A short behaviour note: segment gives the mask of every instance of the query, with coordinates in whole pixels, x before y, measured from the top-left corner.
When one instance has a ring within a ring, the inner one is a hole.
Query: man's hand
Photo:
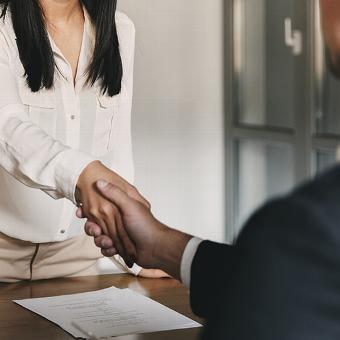
[[[117,206],[122,217],[122,221],[129,238],[132,240],[136,249],[136,263],[145,268],[154,268],[153,264],[155,249],[159,240],[167,230],[167,228],[153,217],[152,213],[142,204],[136,200],[131,198],[127,195],[118,187],[103,181],[99,181],[97,185],[98,190],[105,198],[116,206]],[[96,245],[100,247],[103,240],[106,240],[107,244],[109,244],[109,240],[105,236],[100,234],[100,230],[96,224],[89,220],[84,227],[87,233],[93,236],[102,235],[96,238]],[[120,252],[116,245],[116,240],[111,237],[111,245],[113,246],[103,250],[103,254],[110,257]]]
[[[104,181],[98,181],[97,186],[100,193],[109,201],[118,207],[122,220],[124,226],[129,238],[132,240],[136,249],[136,263],[145,268],[159,268],[176,278],[180,278],[180,265],[183,252],[191,236],[172,229],[159,222],[143,204],[132,198],[119,188]],[[85,226],[85,229],[88,234],[95,237],[96,245],[101,248],[104,255],[109,257],[115,255],[120,252],[117,248],[115,240],[107,238],[105,235],[101,235],[101,230],[95,223],[88,221]]]

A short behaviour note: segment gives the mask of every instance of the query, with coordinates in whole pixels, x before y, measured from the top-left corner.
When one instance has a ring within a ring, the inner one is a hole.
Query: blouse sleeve
[[[133,182],[133,168],[134,168],[132,156],[131,133],[131,113],[132,107],[133,85],[134,67],[135,45],[135,28],[133,23],[124,13],[117,12],[116,17],[117,25],[120,29],[118,32],[120,48],[120,51],[123,63],[123,71],[122,86],[126,87],[128,98],[129,96],[128,104],[121,113],[120,117],[115,118],[119,120],[119,125],[122,132],[121,136],[124,136],[122,144],[130,151],[123,154],[129,158],[120,163],[127,164],[132,173],[132,175],[127,178],[130,182]],[[132,268],[128,267],[122,257],[117,255],[110,259],[115,263],[117,267],[121,269],[125,272],[133,275],[138,276],[142,268],[135,263]]]
[[[115,118],[115,126],[112,132],[112,146],[111,144],[113,159],[107,165],[113,170],[124,177],[128,182],[133,183],[134,179],[134,168],[132,143],[131,124],[133,89],[134,67],[135,43],[135,30],[134,25],[130,19],[125,14],[118,12],[116,16],[117,26],[117,30],[119,41],[120,51],[123,67],[122,88],[121,90],[119,110],[116,111]]]
[[[76,203],[74,195],[77,181],[79,176],[84,168],[94,160],[91,156],[64,145],[47,134],[40,128],[30,121],[26,110],[20,99],[18,85],[14,74],[10,66],[10,61],[7,43],[0,31],[0,166],[22,183],[30,187],[40,189],[47,192],[53,197],[57,198],[64,197]]]

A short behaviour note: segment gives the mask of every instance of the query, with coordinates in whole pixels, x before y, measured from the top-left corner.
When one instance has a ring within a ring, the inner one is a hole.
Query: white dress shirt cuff
[[[184,251],[181,262],[181,267],[180,271],[181,279],[182,283],[187,287],[190,288],[191,274],[191,269],[192,263],[198,248],[200,244],[203,240],[196,237],[193,237],[188,243]]]

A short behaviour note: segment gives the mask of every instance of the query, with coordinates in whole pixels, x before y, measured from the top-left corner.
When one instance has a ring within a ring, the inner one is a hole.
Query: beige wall
[[[223,121],[223,0],[121,0],[119,8],[134,21],[137,33],[137,41],[135,71],[135,90],[133,116],[133,138],[136,173],[136,184],[152,203],[154,212],[162,221],[191,233],[216,240],[224,240],[224,197],[223,146],[224,142]]]

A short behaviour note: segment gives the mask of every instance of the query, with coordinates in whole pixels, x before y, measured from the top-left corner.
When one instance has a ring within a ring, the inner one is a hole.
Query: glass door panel
[[[234,56],[235,84],[237,88],[236,119],[238,124],[279,127],[294,129],[296,107],[297,101],[302,97],[297,78],[303,76],[298,67],[299,56],[303,54],[303,40],[302,33],[299,29],[296,0],[234,0]]]
[[[237,141],[235,146],[236,182],[234,195],[236,202],[235,220],[236,230],[236,234],[252,212],[268,199],[288,191],[294,186],[294,153],[293,148],[285,144],[279,144],[249,140]]]
[[[313,158],[314,162],[313,166],[314,170],[314,174],[319,173],[334,165],[336,162],[336,151],[334,150],[316,150],[315,149]]]

